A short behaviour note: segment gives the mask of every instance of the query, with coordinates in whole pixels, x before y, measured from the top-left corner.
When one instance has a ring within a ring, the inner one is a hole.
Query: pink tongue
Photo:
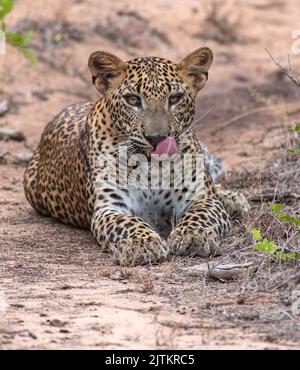
[[[175,138],[170,136],[161,140],[157,145],[155,151],[150,154],[159,154],[157,155],[167,154],[168,156],[172,156],[172,155],[177,153],[177,146]]]

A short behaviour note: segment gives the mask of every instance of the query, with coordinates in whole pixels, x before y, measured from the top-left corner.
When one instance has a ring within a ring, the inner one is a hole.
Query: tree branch
[[[290,59],[289,55],[288,57],[289,65],[289,70],[281,66],[281,64],[277,61],[275,59],[272,55],[267,48],[265,49],[277,67],[297,86],[300,87],[300,80],[298,77],[292,70]]]

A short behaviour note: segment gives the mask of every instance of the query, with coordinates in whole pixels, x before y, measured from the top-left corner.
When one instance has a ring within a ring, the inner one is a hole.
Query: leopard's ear
[[[213,54],[211,50],[206,47],[198,49],[193,52],[183,59],[178,65],[181,72],[185,81],[187,81],[194,90],[196,95],[199,90],[203,88],[208,78],[208,71],[212,63],[213,59]]]
[[[112,54],[102,51],[98,51],[91,54],[89,58],[88,64],[90,71],[92,75],[93,82],[96,88],[101,94],[105,94],[108,90],[117,87],[121,83],[126,67],[126,63],[116,56]]]

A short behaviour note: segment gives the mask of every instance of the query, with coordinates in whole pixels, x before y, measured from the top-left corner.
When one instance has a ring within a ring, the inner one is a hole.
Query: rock
[[[9,105],[8,100],[4,100],[0,101],[0,116],[2,116],[6,114],[9,110]]]
[[[25,137],[23,133],[17,130],[12,129],[4,127],[0,127],[0,140],[9,140],[24,141],[25,139]]]
[[[32,159],[33,155],[32,153],[19,153],[21,154],[17,154],[15,157],[14,163],[19,164],[26,164]]]
[[[7,164],[7,158],[6,158],[9,153],[10,152],[0,152],[0,164]]]
[[[253,311],[244,311],[246,312],[239,313],[237,316],[238,320],[239,319],[250,321],[256,320],[260,319],[260,315],[259,312]]]
[[[62,321],[58,319],[53,319],[55,320],[47,320],[47,322],[50,326],[60,328],[65,327],[63,326],[67,325],[67,322]]]

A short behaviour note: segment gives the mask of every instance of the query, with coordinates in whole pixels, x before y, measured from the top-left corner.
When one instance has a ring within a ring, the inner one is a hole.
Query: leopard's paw
[[[214,232],[205,230],[189,230],[175,229],[171,234],[169,240],[169,244],[171,253],[177,255],[191,255],[205,257],[215,254],[220,242],[219,238]]]
[[[128,238],[122,240],[117,243],[110,246],[112,253],[113,262],[119,265],[124,266],[131,266],[142,265],[159,262],[166,259],[169,254],[169,248],[165,240],[164,240],[158,236],[149,236],[144,239],[139,238],[133,239]]]
[[[224,190],[220,185],[216,185],[217,194],[224,205],[226,209],[232,217],[243,216],[244,216],[249,213],[251,207],[246,197],[240,192],[235,192],[228,190]]]
[[[234,216],[240,216],[238,215],[244,216],[248,214],[251,208],[251,207],[246,197],[242,193],[238,192],[234,194],[234,198],[230,204],[228,208],[229,213]]]

